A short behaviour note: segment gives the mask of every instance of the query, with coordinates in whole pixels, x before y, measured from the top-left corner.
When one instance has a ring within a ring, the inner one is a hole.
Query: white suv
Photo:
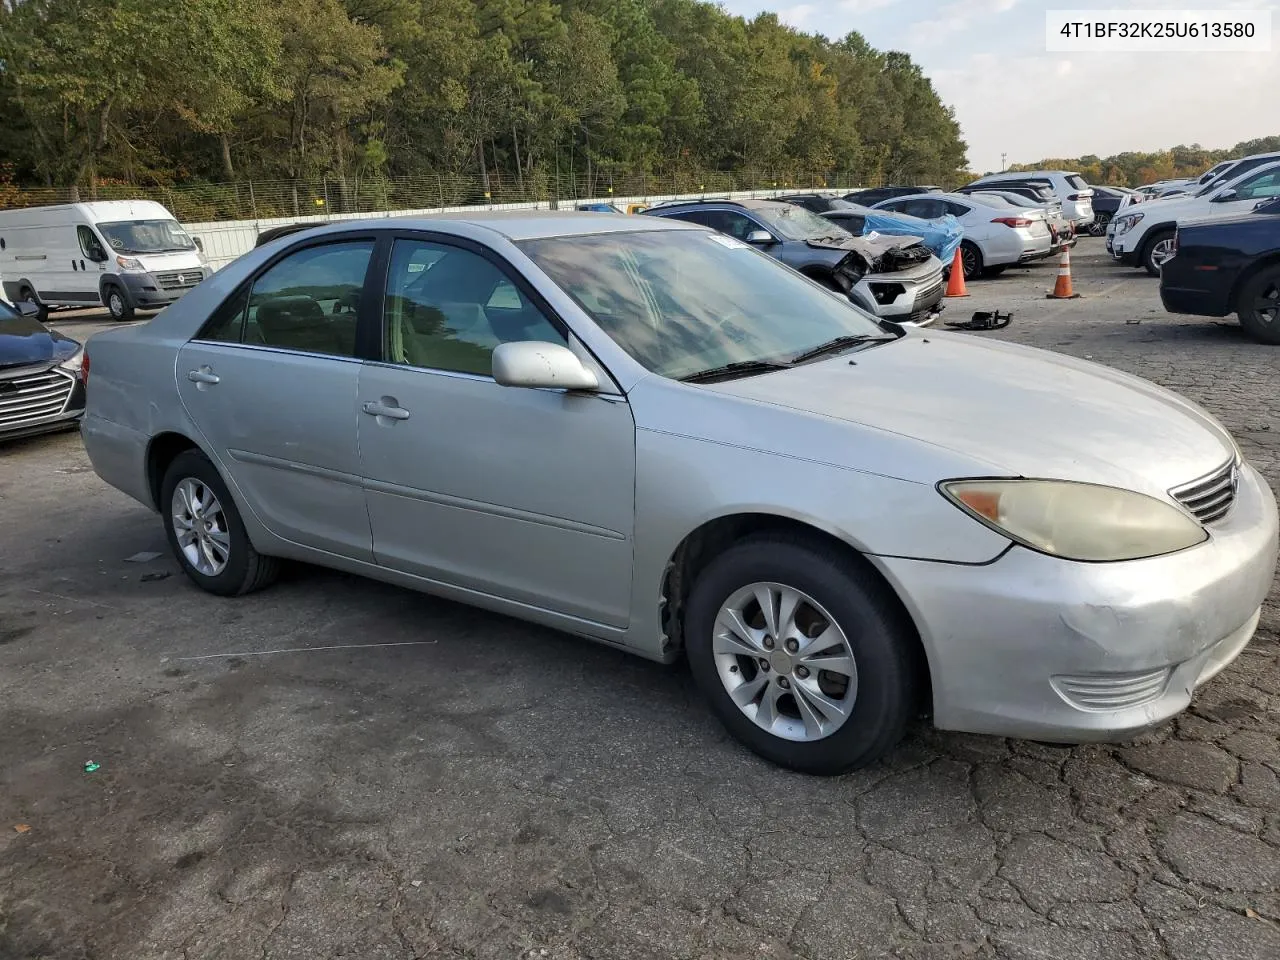
[[[1115,259],[1131,266],[1143,266],[1152,277],[1159,275],[1160,265],[1174,253],[1174,237],[1179,222],[1192,218],[1215,218],[1249,212],[1262,200],[1280,196],[1280,161],[1254,168],[1225,183],[1214,181],[1194,193],[1147,201],[1118,212],[1108,226],[1106,245],[1108,251]]]
[[[1074,224],[1078,232],[1086,228],[1095,220],[1092,206],[1093,190],[1078,173],[1066,171],[1037,170],[992,174],[978,179],[968,186],[991,185],[1003,182],[1014,181],[1047,183],[1062,201],[1063,216]]]

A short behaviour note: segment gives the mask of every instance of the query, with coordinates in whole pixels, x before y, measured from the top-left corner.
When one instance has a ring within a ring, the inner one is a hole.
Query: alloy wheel
[[[852,713],[858,690],[858,672],[852,648],[844,631],[816,600],[796,588],[773,582],[755,582],[736,591],[723,603],[715,620],[712,648],[716,669],[727,693],[743,714],[768,733],[787,740],[809,742],[826,738],[842,727]]]
[[[1269,281],[1259,290],[1252,303],[1252,309],[1255,317],[1260,324],[1270,327],[1280,327],[1280,277]]]
[[[189,477],[180,481],[174,490],[171,506],[172,524],[179,548],[186,560],[195,571],[207,577],[216,577],[225,570],[231,554],[231,537],[222,506],[211,488],[200,480]]]
[[[1157,241],[1152,247],[1150,257],[1151,263],[1158,268],[1165,262],[1172,257],[1174,250],[1174,241],[1172,237]]]

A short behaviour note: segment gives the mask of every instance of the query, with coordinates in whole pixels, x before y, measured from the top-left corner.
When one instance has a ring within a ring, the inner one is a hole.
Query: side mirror
[[[19,314],[25,317],[34,318],[38,316],[40,312],[39,306],[35,303],[28,300],[20,300],[14,305]]]
[[[563,345],[539,341],[506,342],[495,348],[492,355],[492,373],[496,382],[504,386],[514,387],[577,390],[596,390],[600,386],[596,375],[585,367],[576,355]]]
[[[745,242],[752,245],[766,246],[771,245],[777,242],[773,236],[767,230],[757,229],[748,233],[745,238]]]
[[[1239,199],[1238,195],[1236,190],[1232,189],[1219,194],[1212,198],[1211,202],[1216,203],[1220,203],[1233,201]]]
[[[201,238],[195,235],[192,239],[197,250],[203,253],[204,249],[203,243]]]

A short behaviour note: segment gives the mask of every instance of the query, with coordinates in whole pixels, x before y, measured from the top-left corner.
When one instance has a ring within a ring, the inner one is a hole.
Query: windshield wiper
[[[887,342],[899,339],[895,336],[888,336],[864,334],[841,336],[816,346],[792,357],[790,363],[798,364],[840,351],[851,346],[870,343]]]
[[[759,360],[744,360],[730,363],[700,371],[680,378],[681,382],[692,383],[702,383],[722,379],[728,379],[739,376],[748,376],[788,368],[791,364],[777,361]]]

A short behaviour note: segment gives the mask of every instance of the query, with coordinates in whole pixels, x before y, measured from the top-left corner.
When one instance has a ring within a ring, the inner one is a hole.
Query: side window
[[[682,212],[671,215],[670,219],[676,219],[709,227],[714,227],[711,214],[707,211],[698,210]]]
[[[385,303],[386,359],[396,364],[490,376],[492,351],[502,342],[543,341],[565,344],[567,339],[537,307],[528,301],[508,276],[489,260],[468,250],[427,241],[395,240],[388,272]]]
[[[856,215],[845,216],[837,218],[832,218],[836,223],[855,235],[862,235],[865,224],[865,216]]]
[[[1237,198],[1241,200],[1254,200],[1280,196],[1280,170],[1274,170],[1259,175],[1247,181],[1236,188]]]
[[[222,342],[239,343],[243,340],[245,315],[249,299],[249,286],[244,285],[221,305],[214,312],[195,339]]]
[[[708,225],[721,232],[743,241],[753,231],[761,228],[753,221],[744,215],[739,213],[728,211],[705,211],[708,221]]]
[[[920,198],[907,201],[901,209],[909,215],[925,219],[934,219],[945,215],[946,209],[943,201]]]
[[[77,225],[77,234],[81,251],[86,258],[99,262],[105,262],[108,258],[106,253],[98,239],[90,228],[85,225]]]
[[[945,201],[945,212],[959,218],[963,217],[969,212],[969,208],[957,202],[951,201]]]
[[[298,351],[348,357],[356,356],[357,312],[361,294],[374,246],[373,241],[353,241],[306,248],[288,256],[263,273],[253,284],[244,321],[243,341]]]

